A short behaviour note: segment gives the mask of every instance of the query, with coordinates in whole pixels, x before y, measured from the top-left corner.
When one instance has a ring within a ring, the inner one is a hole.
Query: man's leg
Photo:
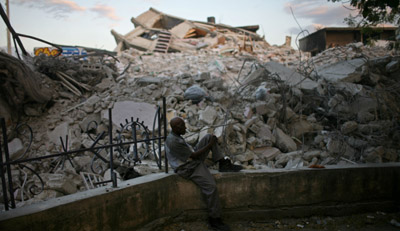
[[[212,160],[214,163],[224,158],[224,156],[220,150],[217,143],[216,143],[212,146],[211,150],[212,154]],[[206,134],[197,144],[195,147],[195,150],[198,150],[205,146],[209,143],[212,136],[211,134]],[[208,152],[199,158],[204,161],[207,157],[208,156]]]
[[[203,162],[198,165],[193,173],[190,177],[191,180],[197,185],[198,185],[201,190],[201,191],[205,198],[208,210],[209,216],[213,218],[219,218],[221,214],[218,193],[215,180],[208,169],[206,165]]]
[[[222,172],[237,172],[241,170],[242,166],[238,165],[234,165],[229,159],[225,159],[224,156],[220,150],[218,146],[218,144],[214,144],[211,149],[212,153],[212,160],[213,164],[217,162],[219,162],[219,171]],[[212,136],[211,134],[207,134],[201,139],[195,147],[195,150],[198,150],[205,146],[209,143]],[[208,152],[204,154],[199,158],[203,161],[205,161],[208,155]]]

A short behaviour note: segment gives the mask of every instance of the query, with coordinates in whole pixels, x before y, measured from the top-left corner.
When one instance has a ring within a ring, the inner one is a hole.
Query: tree
[[[341,2],[348,3],[359,11],[358,15],[354,17],[350,16],[344,20],[350,25],[352,24],[365,25],[376,25],[382,23],[390,23],[400,25],[400,0],[351,0],[347,1],[339,0],[327,0],[334,2]]]

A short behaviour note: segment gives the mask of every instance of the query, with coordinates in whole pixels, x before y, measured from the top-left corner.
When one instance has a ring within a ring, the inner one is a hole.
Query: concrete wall
[[[299,42],[300,49],[301,51],[317,53],[322,51],[326,49],[326,31],[324,30],[320,30],[313,33],[312,34],[300,39]]]
[[[380,165],[370,165],[340,168],[333,166],[329,166],[324,169],[313,169],[261,171],[245,171],[237,173],[215,173],[225,219],[238,219],[257,220],[293,216],[299,217],[317,214],[322,215],[340,215],[370,211],[387,211],[397,209],[400,203],[400,163]],[[0,230],[74,230],[137,230],[147,224],[156,221],[155,226],[166,219],[159,219],[179,215],[183,216],[187,219],[206,217],[205,206],[201,198],[200,192],[194,184],[181,178],[177,175],[160,173],[137,178],[121,183],[117,189],[106,187],[87,191],[0,213]]]
[[[326,34],[326,49],[331,47],[340,46],[344,46],[350,43],[359,42],[361,41],[361,36],[360,31],[344,30],[346,31],[327,31]]]

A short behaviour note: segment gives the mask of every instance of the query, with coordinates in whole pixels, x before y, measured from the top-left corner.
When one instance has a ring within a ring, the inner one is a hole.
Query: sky
[[[10,6],[10,22],[17,33],[33,36],[57,44],[83,46],[113,51],[116,46],[114,38],[111,34],[112,29],[123,35],[133,30],[134,26],[131,22],[131,17],[137,17],[151,7],[164,13],[186,19],[206,22],[208,16],[214,16],[217,23],[233,26],[260,25],[260,29],[256,32],[261,36],[265,36],[265,40],[272,45],[282,45],[285,41],[285,36],[292,36],[292,47],[296,48],[295,40],[301,30],[306,30],[310,33],[314,32],[316,28],[327,26],[346,26],[342,20],[351,13],[356,12],[345,7],[340,3],[333,3],[325,0],[192,0],[9,0]],[[23,38],[22,41],[27,51],[32,52],[34,47],[49,46],[34,40]],[[0,47],[6,47],[6,25],[2,19],[0,25]],[[6,0],[0,0],[2,7],[6,10]]]

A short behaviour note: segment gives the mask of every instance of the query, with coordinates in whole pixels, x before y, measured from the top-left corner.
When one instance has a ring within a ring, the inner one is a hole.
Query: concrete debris
[[[78,187],[73,180],[69,179],[68,174],[67,175],[62,173],[58,173],[50,174],[43,173],[40,175],[45,183],[45,189],[49,190],[53,190],[61,193],[64,195],[66,195],[74,193],[78,191]]]
[[[259,47],[270,46],[256,32],[259,26],[233,27],[221,24],[215,24],[215,22],[203,22],[187,20],[163,13],[153,8],[151,8],[137,17],[132,17],[131,21],[136,28],[125,35],[122,35],[113,30],[111,32],[118,44],[116,50],[120,53],[130,48],[134,48],[142,51],[163,53],[181,51],[194,51],[202,49],[220,49],[222,53],[236,53],[242,51],[252,52]],[[220,72],[225,72],[225,67],[218,59],[214,63]]]
[[[322,66],[322,65],[336,63],[342,61],[351,60],[359,58],[365,58],[369,60],[379,57],[380,58],[384,57],[388,55],[396,55],[394,52],[378,46],[365,46],[360,42],[356,43],[350,43],[344,46],[338,46],[327,49],[323,51],[315,56],[311,58],[306,60],[307,64],[301,67],[308,68],[312,68]]]
[[[341,81],[353,83],[356,82],[360,82],[362,75],[362,68],[366,61],[363,59],[359,58],[357,59],[342,61],[336,63],[324,65],[317,68],[317,72],[319,76],[329,82],[341,82]]]
[[[10,158],[11,160],[15,160],[20,158],[24,152],[24,148],[22,142],[19,138],[15,138],[10,142],[8,143],[8,147]]]
[[[282,131],[280,128],[276,128],[274,131],[274,135],[275,135],[277,141],[276,142],[278,148],[284,152],[289,152],[297,150],[297,146],[293,139]]]
[[[330,48],[311,58],[302,54],[302,61],[297,52],[287,46],[270,46],[249,52],[245,49],[235,52],[227,52],[225,48],[215,49],[212,44],[198,50],[182,49],[181,53],[156,53],[152,54],[121,46],[129,41],[121,37],[119,44],[119,64],[112,60],[98,64],[98,68],[89,70],[76,67],[83,65],[73,61],[51,60],[38,56],[37,69],[44,75],[53,76],[53,81],[60,82],[54,75],[59,71],[79,82],[91,86],[86,89],[62,75],[67,81],[79,90],[80,95],[60,85],[54,88],[66,94],[55,94],[51,104],[39,107],[38,102],[26,103],[25,114],[19,120],[30,125],[34,133],[33,143],[27,153],[31,158],[59,152],[61,148],[60,137],[69,136],[68,150],[87,148],[93,144],[93,137],[103,132],[108,133],[108,109],[113,108],[113,132],[130,122],[137,119],[152,132],[156,108],[166,96],[168,120],[177,115],[185,119],[187,128],[186,141],[194,146],[207,132],[215,133],[225,154],[236,163],[244,165],[246,169],[260,169],[281,168],[292,169],[319,165],[400,162],[400,132],[399,128],[400,102],[398,93],[400,71],[399,66],[399,57],[382,48],[369,47],[358,44],[350,44],[341,48]],[[32,170],[40,172],[46,183],[46,195],[53,197],[69,194],[86,189],[79,173],[93,171],[109,180],[109,166],[93,160],[94,153],[85,152],[65,160],[44,160],[39,164],[35,162],[29,165]],[[141,163],[128,163],[115,151],[116,166],[133,167],[141,175],[149,174],[160,171],[155,164],[153,152],[146,154],[144,143],[137,148],[143,153]],[[201,89],[200,96],[194,99],[187,96],[188,89]],[[15,186],[24,184],[17,176],[24,173],[14,166]],[[27,147],[28,141],[21,138],[16,150]],[[109,155],[108,150],[101,150],[99,154],[105,158]],[[138,19],[134,22],[137,26],[148,28]],[[10,136],[9,142],[19,137],[15,134]],[[109,143],[104,137],[99,143]],[[163,158],[163,150],[156,155]],[[125,138],[133,135],[126,131]],[[215,39],[221,40],[217,32]],[[150,40],[155,34],[148,34]],[[8,134],[12,134],[10,125]],[[28,200],[40,200],[36,197]]]
[[[49,140],[51,142],[54,144],[60,144],[60,138],[61,136],[64,140],[66,136],[69,135],[69,122],[63,122],[56,127],[48,134]]]
[[[153,131],[153,124],[154,118],[156,111],[156,105],[149,104],[144,102],[124,101],[115,102],[112,113],[113,113],[112,118],[114,126],[121,127],[121,125],[127,125],[127,119],[130,123],[132,117],[135,122],[139,118],[139,123],[143,122],[143,125],[152,131]],[[108,119],[108,111],[103,111],[102,115],[102,119]],[[159,128],[157,124],[154,129]]]
[[[292,69],[290,69],[281,64],[277,62],[272,61],[271,62],[267,62],[264,66],[268,71],[272,73],[276,73],[280,78],[282,80],[286,82],[289,86],[294,87],[295,87],[306,90],[312,90],[316,88],[318,84],[314,81],[309,79]]]
[[[271,161],[275,159],[281,152],[278,148],[272,147],[261,147],[253,150],[259,157],[265,161],[265,163],[268,163],[268,161]]]
[[[199,113],[199,120],[204,123],[210,125],[212,125],[217,117],[217,112],[213,107],[207,106],[204,110],[200,110]]]
[[[348,121],[344,123],[341,128],[341,132],[345,135],[350,133],[356,130],[357,130],[358,126],[357,122],[353,121]]]

